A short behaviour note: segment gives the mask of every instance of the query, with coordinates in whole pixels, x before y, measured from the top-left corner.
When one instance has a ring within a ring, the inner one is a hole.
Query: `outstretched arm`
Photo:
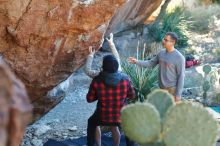
[[[84,70],[87,75],[92,78],[93,78],[99,74],[101,72],[97,70],[92,70],[91,66],[92,68],[93,57],[94,59],[95,49],[94,51],[92,47],[89,47],[89,51],[90,53],[87,57],[86,65],[85,66]]]
[[[139,60],[138,60],[135,58],[134,57],[130,57],[128,58],[128,62],[132,64],[136,64],[141,67],[152,67],[156,66],[159,62],[158,58],[158,54],[157,56],[153,58],[150,60],[143,61]]]
[[[120,57],[118,52],[113,41],[113,33],[110,34],[110,39],[106,38],[106,39],[108,42],[111,49],[112,53],[115,57],[117,60],[119,64],[119,66],[118,70],[121,71],[122,71],[120,60]]]

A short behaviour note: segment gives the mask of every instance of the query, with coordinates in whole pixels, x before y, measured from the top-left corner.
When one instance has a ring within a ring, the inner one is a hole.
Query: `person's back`
[[[135,97],[134,89],[133,89],[128,77],[124,74],[120,72],[118,72],[118,67],[119,65],[117,60],[114,56],[110,55],[108,55],[104,57],[103,62],[103,71],[99,72],[101,73],[93,79],[88,92],[87,97],[86,97],[88,102],[92,102],[98,100],[97,107],[93,115],[88,119],[87,136],[87,140],[88,146],[93,146],[95,142],[95,132],[96,126],[110,126],[110,128],[112,132],[114,142],[114,146],[119,146],[120,140],[120,133],[118,127],[120,124],[120,111],[125,104],[126,97],[131,99]]]
[[[87,101],[90,102],[95,101],[93,100],[98,100],[97,107],[97,112],[99,112],[101,117],[101,122],[104,123],[113,123],[116,125],[120,124],[120,112],[121,108],[125,105],[125,102],[126,98],[134,98],[134,92],[132,88],[131,84],[127,76],[127,75],[124,74],[120,72],[113,73],[101,72],[98,76],[94,78],[91,84],[92,90],[91,89],[87,96]]]

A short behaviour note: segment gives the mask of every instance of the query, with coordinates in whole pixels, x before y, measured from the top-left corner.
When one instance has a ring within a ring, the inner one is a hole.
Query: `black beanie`
[[[108,55],[104,57],[103,60],[103,66],[102,64],[103,71],[105,71],[109,73],[114,73],[118,71],[118,69],[119,65],[117,60],[116,59],[113,55]]]

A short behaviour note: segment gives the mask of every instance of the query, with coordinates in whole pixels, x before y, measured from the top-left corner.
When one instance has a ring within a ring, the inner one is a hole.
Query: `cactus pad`
[[[203,89],[206,93],[211,87],[209,81],[205,81],[203,84]]]
[[[156,142],[152,143],[150,143],[139,145],[142,146],[166,146],[161,142]]]
[[[177,145],[186,146],[215,146],[216,144],[217,137],[218,131],[218,126],[217,122],[209,112],[199,104],[195,104],[184,102],[172,107],[168,110],[167,115],[166,115],[163,127],[163,132],[162,136],[166,145],[169,146],[179,146]]]
[[[203,68],[203,72],[204,70],[205,74],[208,74],[211,70],[212,69],[210,65],[204,65]]]
[[[130,138],[131,140],[135,141],[140,144],[150,143],[156,141],[158,138],[160,134],[161,130],[161,123],[160,116],[158,112],[154,106],[148,103],[135,103],[137,104],[132,104],[122,109],[121,114],[122,127],[126,136]]]
[[[152,104],[156,107],[160,114],[161,118],[162,119],[163,119],[166,113],[170,106],[174,105],[174,97],[165,90],[157,89],[155,90],[147,96],[147,102],[151,103]]]

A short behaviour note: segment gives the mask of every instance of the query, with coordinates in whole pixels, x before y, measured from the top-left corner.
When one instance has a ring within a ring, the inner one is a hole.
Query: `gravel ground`
[[[95,109],[96,103],[87,103],[86,99],[86,95],[88,91],[89,86],[92,80],[84,73],[82,68],[73,74],[63,83],[61,83],[63,89],[65,93],[65,97],[63,101],[54,108],[40,119],[31,125],[28,126],[21,146],[42,146],[49,139],[53,139],[61,141],[67,139],[74,139],[86,135],[87,119],[91,116]],[[93,64],[93,68],[98,69],[101,65],[103,55],[109,54],[107,53],[97,53],[94,60]],[[60,92],[60,85],[53,90],[53,94],[56,94]]]

